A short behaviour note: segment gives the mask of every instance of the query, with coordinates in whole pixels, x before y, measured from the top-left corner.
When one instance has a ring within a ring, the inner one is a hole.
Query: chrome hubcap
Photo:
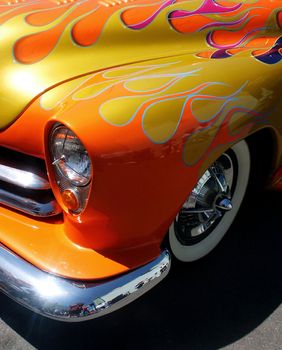
[[[232,193],[237,174],[237,168],[235,155],[225,153],[208,169],[200,179],[181,209],[175,220],[175,230],[177,237],[182,244],[187,245],[191,245],[197,243],[209,235],[212,230],[225,214],[233,209],[232,200]]]
[[[216,203],[216,208],[221,211],[226,212],[231,211],[233,208],[233,206],[230,198],[226,197],[225,198],[221,197],[223,198],[218,199]]]

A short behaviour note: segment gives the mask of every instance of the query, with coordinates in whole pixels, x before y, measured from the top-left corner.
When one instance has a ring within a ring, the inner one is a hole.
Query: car
[[[19,303],[39,314],[61,321],[84,321],[109,313],[131,302],[158,284],[168,273],[174,258],[184,262],[197,261],[212,251],[230,228],[239,210],[249,183],[262,186],[263,179],[268,187],[282,189],[282,103],[281,94],[282,72],[282,5],[280,0],[267,1],[179,0],[88,0],[84,1],[14,0],[1,2],[0,50],[1,54],[0,179],[0,290]]]

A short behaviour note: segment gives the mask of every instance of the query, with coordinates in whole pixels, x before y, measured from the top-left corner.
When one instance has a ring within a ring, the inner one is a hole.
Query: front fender
[[[17,144],[13,143],[13,147],[44,157],[48,150],[46,146],[50,129],[56,123],[63,123],[72,129],[83,142],[92,160],[94,172],[91,194],[86,208],[80,216],[65,215],[65,228],[67,237],[80,246],[93,249],[123,264],[137,265],[151,259],[159,254],[160,243],[175,215],[205,169],[223,152],[233,144],[246,137],[261,127],[270,126],[281,130],[281,121],[274,107],[280,97],[277,88],[281,83],[280,65],[267,65],[244,53],[225,60],[206,60],[190,55],[152,61],[111,69],[84,77],[60,86],[45,94],[32,105],[19,120],[2,135],[1,141],[8,146],[13,132],[19,136]],[[31,138],[29,131],[35,128],[39,131]],[[246,73],[243,77],[240,72],[244,69]]]

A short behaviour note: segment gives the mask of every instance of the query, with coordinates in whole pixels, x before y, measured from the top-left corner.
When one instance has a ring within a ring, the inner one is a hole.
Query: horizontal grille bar
[[[10,186],[4,185],[4,187],[0,181],[0,203],[33,216],[42,217],[48,217],[60,214],[62,210],[55,200],[51,191],[42,191],[38,194],[34,191],[26,191],[16,190],[15,186]]]
[[[50,185],[48,179],[44,176],[32,173],[31,171],[15,168],[11,166],[3,164],[0,164],[0,181],[7,182],[14,185],[27,189],[36,190],[43,190],[50,189]]]
[[[18,152],[1,147],[0,148],[0,204],[25,213],[29,215],[44,218],[60,214],[62,211],[55,198],[49,184],[46,168],[44,160]]]

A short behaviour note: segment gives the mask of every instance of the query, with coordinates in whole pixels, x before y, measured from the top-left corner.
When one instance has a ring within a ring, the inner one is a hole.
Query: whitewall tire
[[[235,145],[223,155],[208,169],[184,204],[174,222],[169,229],[169,241],[172,253],[179,261],[189,262],[197,260],[203,257],[213,250],[225,235],[233,222],[238,212],[246,192],[247,187],[250,174],[250,164],[251,162],[249,149],[246,141],[241,141]]]

